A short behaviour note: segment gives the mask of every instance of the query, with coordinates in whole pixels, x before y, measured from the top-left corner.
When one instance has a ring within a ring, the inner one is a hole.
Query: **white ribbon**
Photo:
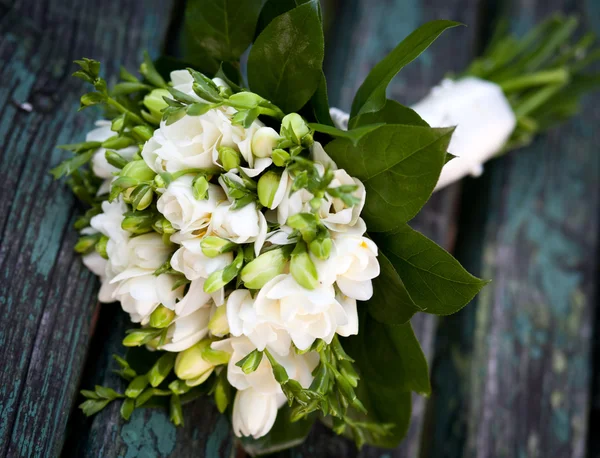
[[[457,157],[448,162],[443,168],[435,191],[459,180],[467,175],[478,176],[483,172],[483,164],[499,152],[511,135],[516,125],[516,118],[501,88],[496,84],[473,77],[469,77],[454,81],[445,79],[423,99],[412,107],[426,122],[435,127],[444,127],[457,126],[448,148],[449,152]],[[338,108],[331,108],[330,113],[336,127],[347,130],[349,115]]]

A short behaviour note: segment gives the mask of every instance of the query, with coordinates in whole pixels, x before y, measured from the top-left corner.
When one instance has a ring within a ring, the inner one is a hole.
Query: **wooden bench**
[[[600,379],[592,386],[593,362],[594,312],[598,240],[600,95],[586,98],[582,116],[536,141],[533,145],[491,163],[482,179],[466,181],[435,195],[414,225],[454,252],[472,272],[495,281],[461,313],[438,321],[428,316],[418,316],[412,321],[432,366],[433,394],[430,399],[414,397],[412,425],[407,438],[397,451],[366,448],[358,454],[352,443],[317,425],[304,445],[279,456],[342,457],[597,457],[600,447],[591,434],[600,424]],[[0,136],[1,140],[0,269],[0,456],[130,457],[219,457],[244,456],[235,446],[228,422],[208,400],[196,401],[184,409],[185,426],[176,430],[165,412],[153,410],[136,411],[128,423],[121,420],[117,404],[87,420],[78,409],[80,388],[100,384],[121,387],[111,356],[122,352],[120,341],[129,321],[117,306],[96,304],[97,282],[72,251],[77,235],[71,224],[79,210],[68,189],[47,173],[64,156],[54,145],[81,140],[95,120],[93,112],[75,113],[83,85],[71,77],[73,60],[85,56],[102,60],[107,77],[116,77],[119,64],[135,70],[145,49],[157,57],[181,21],[181,1],[105,0],[101,3],[72,0],[25,0],[11,5],[0,4]],[[331,104],[348,110],[351,98],[371,67],[416,26],[430,19],[447,18],[464,22],[470,27],[450,31],[394,81],[389,95],[405,103],[414,103],[448,72],[458,72],[483,49],[494,21],[505,11],[516,29],[523,30],[551,12],[576,5],[585,25],[600,34],[600,4],[591,1],[517,0],[500,8],[493,0],[412,0],[398,1],[348,0],[324,2],[328,36],[327,69]]]

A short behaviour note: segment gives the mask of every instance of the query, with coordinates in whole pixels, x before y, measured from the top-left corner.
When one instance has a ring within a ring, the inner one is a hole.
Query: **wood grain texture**
[[[0,335],[0,456],[56,456],[60,453],[69,412],[75,399],[94,317],[96,282],[72,250],[78,234],[71,227],[76,210],[73,197],[64,184],[55,182],[47,171],[67,155],[56,149],[56,145],[83,139],[98,113],[76,113],[83,84],[69,76],[74,70],[73,60],[85,56],[102,59],[109,75],[115,76],[121,63],[133,67],[146,47],[155,54],[169,14],[169,4],[165,2],[135,1],[104,1],[100,9],[97,2],[78,0],[24,0],[0,5],[0,103],[3,108],[0,126],[1,149],[0,154],[0,226],[2,233],[0,244],[0,312],[3,316]],[[31,103],[30,112],[20,104]]]
[[[469,268],[493,281],[472,304],[458,314],[443,321],[439,333],[433,380],[434,388],[428,457],[586,457],[587,418],[589,406],[591,319],[596,298],[594,289],[597,276],[598,218],[600,163],[597,146],[600,96],[586,96],[582,116],[540,138],[532,145],[492,163],[483,178],[468,185],[462,204],[467,219],[460,224],[458,254]],[[598,4],[562,1],[514,2],[509,10],[515,27],[521,30],[529,28],[539,19],[556,10],[568,12],[575,7],[581,15],[585,27],[600,31],[589,19],[598,17]]]

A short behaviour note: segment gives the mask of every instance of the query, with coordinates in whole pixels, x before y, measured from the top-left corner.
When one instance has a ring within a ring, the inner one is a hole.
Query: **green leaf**
[[[228,62],[222,62],[218,71],[215,76],[221,79],[227,83],[231,88],[234,92],[238,92],[242,91],[243,80],[239,70],[238,66]]]
[[[258,439],[254,439],[247,437],[241,439],[244,448],[251,456],[273,453],[299,445],[304,441],[317,417],[315,414],[311,415],[304,419],[294,422],[290,421],[291,408],[287,404],[278,410],[277,418],[273,427],[268,434]]]
[[[123,419],[127,421],[129,420],[135,408],[135,399],[129,398],[127,398],[122,404],[120,409],[120,413]]]
[[[363,182],[367,191],[366,203],[362,216],[365,220],[370,231],[381,232],[392,230],[407,222],[415,216],[429,198],[436,184],[445,161],[447,146],[454,128],[431,128],[418,126],[396,125],[384,125],[364,135],[355,147],[348,139],[336,139],[326,146],[326,151],[339,166]]]
[[[322,72],[320,81],[318,86],[310,101],[314,116],[318,123],[333,126],[334,124],[330,114],[330,108],[328,98],[327,85],[324,73]]]
[[[319,6],[317,0],[313,0],[275,18],[257,38],[250,52],[248,63],[248,79],[251,90],[265,97],[287,113],[300,110],[311,98],[320,83],[324,53],[324,39],[319,14]]]
[[[54,176],[55,179],[58,179],[64,176],[70,175],[74,172],[79,168],[89,162],[93,155],[95,151],[94,150],[90,150],[63,162],[58,166],[52,169],[50,173]]]
[[[365,308],[360,308],[359,319],[361,330],[359,334],[343,340],[344,347],[355,360],[354,367],[362,374],[357,390],[358,396],[365,406],[368,412],[366,416],[358,415],[358,419],[379,423],[393,423],[395,426],[389,435],[376,439],[367,433],[367,444],[385,447],[396,447],[408,430],[411,413],[411,390],[423,395],[429,395],[431,391],[427,362],[413,331],[410,323],[397,326],[380,323],[369,316]]]
[[[374,67],[358,90],[352,104],[351,118],[367,113],[381,110],[386,102],[386,88],[396,74],[406,65],[416,58],[431,45],[444,30],[461,25],[457,22],[445,20],[436,20],[425,24],[414,31],[400,43],[381,61]],[[354,125],[352,118],[349,125]]]
[[[242,54],[252,42],[263,0],[188,0],[185,13],[185,27],[187,31],[187,39],[195,49],[204,53],[218,61],[237,61]]]
[[[367,303],[368,309],[371,316],[378,321],[385,324],[405,324],[417,311],[424,311],[411,298],[404,284],[391,263],[380,249],[378,257],[381,271],[379,276],[373,280],[373,296]]]
[[[333,126],[315,123],[309,123],[309,127],[318,132],[324,133],[336,138],[344,138],[350,140],[355,147],[358,144],[359,140],[367,134],[372,131],[383,125],[382,123],[378,124],[360,127],[349,130],[345,130],[339,129]]]
[[[414,125],[428,127],[429,125],[412,109],[401,104],[396,101],[388,99],[385,103],[384,107],[379,111],[362,114],[355,119],[354,126],[357,127],[379,123],[392,124]]]
[[[415,303],[422,307],[426,313],[438,315],[448,315],[456,312],[469,303],[487,282],[477,278],[467,272],[453,256],[423,235],[406,225],[399,228],[392,232],[379,234],[371,234],[378,246],[385,254],[393,265]]]
[[[89,399],[79,405],[79,407],[87,417],[91,416],[100,411],[112,401],[110,399],[104,400],[97,400]]]

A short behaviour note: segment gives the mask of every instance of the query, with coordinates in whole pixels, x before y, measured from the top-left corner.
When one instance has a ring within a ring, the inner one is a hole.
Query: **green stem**
[[[278,108],[274,108],[258,107],[259,114],[262,115],[266,115],[275,118],[279,120],[283,119],[284,115],[284,113]]]
[[[561,89],[563,88],[564,84],[557,84],[544,87],[533,94],[526,99],[515,108],[515,114],[518,119],[526,116],[544,103],[554,95]]]
[[[506,80],[506,81],[498,83],[505,93],[522,90],[528,88],[550,84],[563,84],[568,82],[570,76],[568,71],[564,68],[552,69],[554,70],[541,71]]]
[[[131,117],[137,124],[144,125],[148,125],[141,117],[134,113],[129,110],[114,99],[108,96],[107,100],[107,104],[118,110],[118,111]]]
[[[194,168],[188,168],[190,169],[186,169],[176,172],[172,173],[172,179],[174,180],[182,176],[189,174],[197,174],[202,173],[208,175],[212,175],[217,173],[221,170],[214,168],[215,169],[206,168],[208,169]]]

